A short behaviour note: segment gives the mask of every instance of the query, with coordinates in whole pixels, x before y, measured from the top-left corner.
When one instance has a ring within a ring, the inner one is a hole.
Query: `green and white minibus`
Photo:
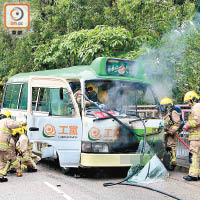
[[[163,145],[163,131],[162,120],[157,116],[144,115],[141,105],[157,105],[159,104],[150,84],[149,80],[145,77],[141,63],[129,60],[105,57],[98,57],[89,66],[75,66],[66,68],[17,74],[10,78],[7,82],[3,98],[1,109],[9,109],[16,120],[22,120],[27,117],[27,123],[28,137],[34,144],[34,151],[42,156],[42,158],[50,158],[59,159],[60,166],[65,169],[84,167],[121,167],[130,166],[133,164],[141,164],[141,158],[138,149],[141,140],[145,140],[155,148],[160,149]],[[159,105],[153,109],[159,109]]]

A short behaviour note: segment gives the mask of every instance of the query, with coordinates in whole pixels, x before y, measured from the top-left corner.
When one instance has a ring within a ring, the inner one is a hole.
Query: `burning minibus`
[[[29,139],[34,143],[34,152],[40,154],[42,158],[53,158],[58,160],[61,167],[66,171],[71,168],[110,167],[125,167],[138,164],[145,165],[144,157],[140,156],[151,154],[147,151],[145,143],[149,144],[153,150],[159,154],[163,154],[163,121],[160,116],[159,107],[159,103],[149,81],[145,75],[142,67],[142,63],[131,60],[105,57],[99,57],[87,66],[75,66],[66,68],[25,73],[15,75],[8,80],[4,94],[1,109],[9,109],[17,120],[22,120],[27,117],[27,132]],[[142,141],[142,151],[138,150]]]

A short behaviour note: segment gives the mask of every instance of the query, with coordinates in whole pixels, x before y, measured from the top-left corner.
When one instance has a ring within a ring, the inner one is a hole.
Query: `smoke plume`
[[[159,99],[159,100],[164,97],[168,97],[172,98],[172,91],[176,86],[177,81],[179,80],[179,76],[183,76],[176,71],[176,65],[179,64],[182,58],[184,51],[187,49],[188,45],[186,38],[192,38],[193,33],[197,30],[197,26],[199,26],[200,19],[200,15],[197,15],[195,19],[192,21],[182,24],[182,26],[177,28],[173,30],[169,33],[164,35],[161,41],[160,46],[156,48],[152,48],[144,46],[147,52],[147,54],[139,57],[136,59],[142,61],[145,72],[148,78],[152,81],[153,87]]]

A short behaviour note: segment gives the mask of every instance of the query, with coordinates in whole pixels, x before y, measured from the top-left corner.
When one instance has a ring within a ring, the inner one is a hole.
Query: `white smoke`
[[[198,14],[194,20],[184,24],[180,27],[173,30],[169,33],[164,35],[161,41],[161,45],[157,48],[143,47],[147,50],[147,54],[143,56],[138,57],[135,61],[139,60],[142,61],[147,77],[152,81],[153,87],[159,99],[166,97],[172,98],[172,89],[176,87],[177,77],[182,75],[177,72],[175,67],[180,61],[181,57],[188,46],[187,42],[183,39],[190,36],[192,40],[192,35],[195,31],[198,32],[197,26],[199,26],[200,18]]]

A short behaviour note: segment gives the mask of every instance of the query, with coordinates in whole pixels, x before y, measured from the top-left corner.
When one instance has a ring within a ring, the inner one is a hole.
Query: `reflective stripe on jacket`
[[[190,134],[189,136],[189,140],[200,140],[200,103],[196,103],[192,106],[191,111],[191,112],[189,116],[188,121],[186,124],[190,125],[191,127],[189,130]]]
[[[0,145],[1,143],[0,147],[0,151],[7,151],[8,149],[8,145],[10,141],[12,130],[12,129],[21,127],[22,125],[22,124],[14,120],[9,118],[4,118],[6,119],[1,119],[0,122]]]

